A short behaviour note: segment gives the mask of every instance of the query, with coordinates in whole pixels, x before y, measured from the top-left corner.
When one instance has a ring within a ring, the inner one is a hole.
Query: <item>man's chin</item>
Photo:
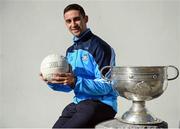
[[[72,33],[74,36],[79,37],[80,35],[80,33]]]

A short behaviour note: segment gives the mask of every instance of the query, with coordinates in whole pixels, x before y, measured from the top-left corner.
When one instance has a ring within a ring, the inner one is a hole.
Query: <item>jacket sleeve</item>
[[[48,86],[52,89],[56,91],[68,92],[72,91],[72,89],[69,85],[65,85],[59,84],[48,83]]]
[[[113,89],[114,91],[112,83],[110,81],[106,81],[106,80],[100,78],[94,79],[88,79],[81,77],[77,77],[77,80],[75,90],[79,92],[79,93],[83,93],[96,96],[99,95],[104,95],[109,94]]]

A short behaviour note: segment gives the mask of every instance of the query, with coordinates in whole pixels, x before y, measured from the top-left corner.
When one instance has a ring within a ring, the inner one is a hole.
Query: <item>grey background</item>
[[[81,4],[85,9],[89,17],[89,21],[88,25],[94,33],[98,35],[106,41],[115,49],[117,58],[117,65],[122,66],[126,66],[161,65],[166,66],[172,64],[179,68],[180,64],[180,0],[116,0],[83,1],[49,0],[0,0],[0,127],[18,128],[19,127],[31,128],[35,127],[40,128],[50,128],[59,116],[64,106],[71,102],[73,96],[72,92],[68,93],[56,92],[50,89],[40,80],[39,75],[40,63],[45,56],[51,53],[59,53],[64,55],[66,48],[72,44],[72,36],[65,27],[62,15],[64,7],[69,4],[75,2]],[[160,97],[151,101],[147,102],[148,109],[156,116],[169,123],[169,127],[175,128],[179,127],[180,113],[180,79],[169,82],[167,89]],[[131,102],[119,96],[118,101],[119,108],[117,117],[121,116],[130,107]]]

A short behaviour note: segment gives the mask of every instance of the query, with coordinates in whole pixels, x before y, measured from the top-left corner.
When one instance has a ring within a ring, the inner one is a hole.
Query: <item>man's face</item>
[[[88,20],[88,17],[87,16],[83,17],[78,10],[71,10],[67,12],[64,14],[64,16],[65,22],[67,27],[69,30],[73,35],[78,37],[78,35],[79,37],[81,33],[85,31],[87,27],[86,24]]]

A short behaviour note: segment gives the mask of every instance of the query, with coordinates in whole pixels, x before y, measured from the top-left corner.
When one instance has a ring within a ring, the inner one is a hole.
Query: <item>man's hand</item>
[[[74,86],[75,84],[75,78],[73,74],[71,73],[56,73],[58,74],[54,74],[51,82],[50,83],[60,84]]]
[[[53,74],[52,79],[53,80],[49,81],[45,79],[44,79],[42,74],[40,74],[40,78],[47,83],[60,84],[66,85],[70,85],[70,86],[74,87],[76,79],[74,75],[71,73],[56,73],[58,74]]]

